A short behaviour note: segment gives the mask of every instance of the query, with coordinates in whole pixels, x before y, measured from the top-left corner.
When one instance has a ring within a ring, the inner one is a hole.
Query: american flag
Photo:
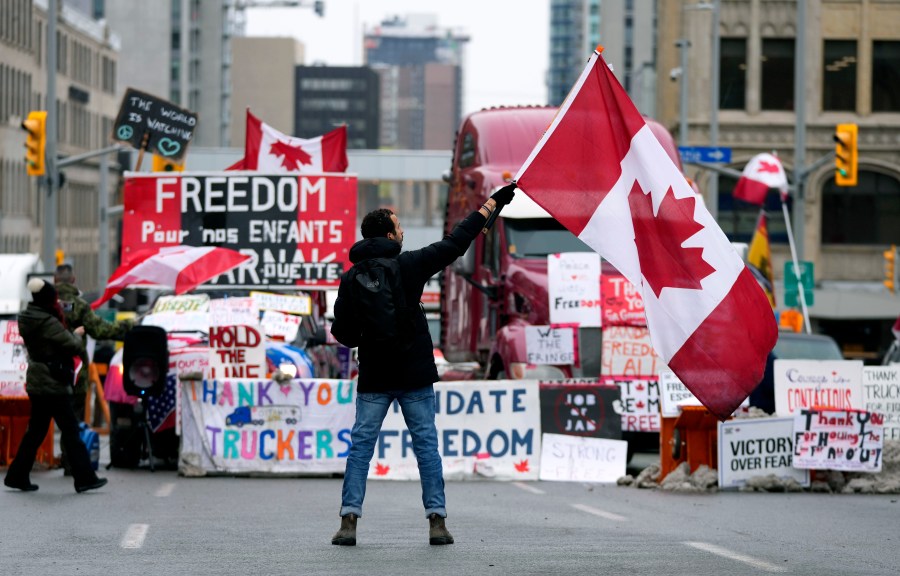
[[[173,427],[175,423],[176,389],[176,375],[172,373],[167,375],[165,391],[157,396],[150,396],[147,400],[147,407],[148,423],[153,432],[158,432]]]

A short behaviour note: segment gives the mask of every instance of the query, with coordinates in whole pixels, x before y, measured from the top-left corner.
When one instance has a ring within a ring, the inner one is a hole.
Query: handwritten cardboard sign
[[[606,376],[651,377],[655,379],[663,363],[651,345],[648,328],[624,326],[612,326],[603,328],[602,333],[601,358],[601,375]]]
[[[243,325],[255,326],[259,325],[260,320],[259,315],[259,309],[254,299],[249,297],[232,297],[230,298],[211,300],[209,310],[209,322],[211,326],[220,326]]]
[[[680,415],[680,407],[685,405],[698,406],[702,404],[671,370],[661,370],[659,374],[659,381],[661,404],[661,415],[664,417],[676,417]]]
[[[863,368],[863,393],[864,409],[870,412],[876,412],[884,415],[883,431],[885,440],[900,440],[900,365],[884,366],[885,367],[867,366]]]
[[[600,255],[594,252],[576,252],[574,253],[561,253],[548,255],[548,287],[550,320],[550,324],[575,324],[585,327],[601,327],[600,298]]]
[[[879,414],[860,410],[835,410],[801,409],[794,415],[794,452],[793,465],[798,468],[825,469],[866,472],[880,472],[882,467],[883,435],[883,416]]]
[[[793,478],[802,486],[809,486],[809,471],[795,468],[792,463],[793,451],[793,434],[794,422],[793,418],[753,418],[718,422],[718,458],[719,488],[742,487],[750,478],[772,474],[780,478]]]
[[[574,341],[574,330],[570,328],[553,328],[549,326],[526,326],[525,330],[526,336],[526,348],[527,360],[529,364],[545,364],[566,365],[575,364],[576,359]]]
[[[241,325],[226,325],[224,326],[210,326],[209,337],[209,379],[230,379],[234,378],[253,379],[266,378],[266,360],[264,338],[262,333],[258,326]]]
[[[266,336],[283,338],[285,342],[289,343],[294,341],[297,336],[302,318],[303,317],[291,314],[286,314],[273,310],[264,310],[260,325]]]
[[[774,385],[776,413],[780,416],[793,416],[798,410],[824,407],[839,409],[858,409],[863,406],[862,389],[862,361],[784,360],[777,359],[774,363]]]
[[[145,150],[171,160],[179,160],[183,158],[196,128],[198,116],[194,113],[155,96],[127,87],[113,129],[113,138],[139,149],[143,146]]]
[[[582,437],[544,433],[542,439],[541,463],[539,478],[546,481],[556,481],[612,483],[625,474],[627,459],[627,441]]]
[[[13,397],[26,397],[25,385],[27,366],[27,356],[23,341],[18,330],[17,320],[0,320],[0,396]]]

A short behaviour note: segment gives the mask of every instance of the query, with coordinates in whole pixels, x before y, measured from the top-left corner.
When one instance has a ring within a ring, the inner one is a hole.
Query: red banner
[[[616,274],[601,274],[602,326],[625,326],[646,327],[646,322],[643,300],[639,291],[623,276]]]
[[[142,249],[178,245],[228,247],[252,256],[250,261],[210,284],[225,287],[316,287],[337,286],[341,273],[350,267],[349,250],[356,238],[357,180],[355,176],[298,174],[268,175],[253,173],[226,172],[222,173],[196,173],[131,175],[125,181],[122,244],[122,263],[128,263],[131,253]]]

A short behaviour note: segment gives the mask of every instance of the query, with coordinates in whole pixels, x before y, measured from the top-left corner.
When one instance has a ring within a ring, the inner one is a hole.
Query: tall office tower
[[[656,2],[628,0],[551,0],[550,45],[550,64],[548,76],[548,100],[553,105],[560,105],[578,78],[592,52],[598,44],[603,45],[605,60],[612,65],[615,74],[642,113],[653,116],[655,106]]]
[[[347,124],[347,146],[351,149],[377,149],[379,145],[379,75],[368,67],[296,66],[295,124],[293,134],[300,137],[309,138],[324,134],[343,124]]]
[[[470,38],[461,32],[438,27],[436,16],[427,14],[412,14],[387,20],[375,27],[365,31],[364,40],[366,63],[379,73],[381,81],[381,133],[380,142],[382,147],[406,149],[446,149],[451,142],[461,118],[464,62],[464,47]]]
[[[94,17],[105,19],[108,25],[122,37],[118,89],[121,94],[128,86],[151,93],[198,113],[199,117],[193,141],[194,146],[229,146],[230,142],[231,104],[231,41],[240,31],[239,9],[236,0],[159,0],[152,2],[131,2],[94,0]]]

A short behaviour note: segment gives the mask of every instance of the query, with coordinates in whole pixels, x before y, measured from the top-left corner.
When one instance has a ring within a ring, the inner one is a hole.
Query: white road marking
[[[131,524],[128,528],[120,543],[120,547],[127,549],[136,549],[141,548],[149,528],[149,524]]]
[[[610,520],[619,521],[625,521],[628,519],[623,516],[581,504],[571,504],[572,507],[578,510],[594,515]]]
[[[154,495],[157,497],[168,497],[172,493],[174,489],[176,484],[173,482],[169,482],[161,485],[156,491]]]
[[[787,572],[786,568],[779,566],[748,556],[705,542],[683,542],[684,545],[688,546],[720,556],[726,558],[741,562],[768,572]]]
[[[542,490],[522,482],[515,482],[511,483],[518,488],[527,492],[540,495],[544,494],[546,493]]]

